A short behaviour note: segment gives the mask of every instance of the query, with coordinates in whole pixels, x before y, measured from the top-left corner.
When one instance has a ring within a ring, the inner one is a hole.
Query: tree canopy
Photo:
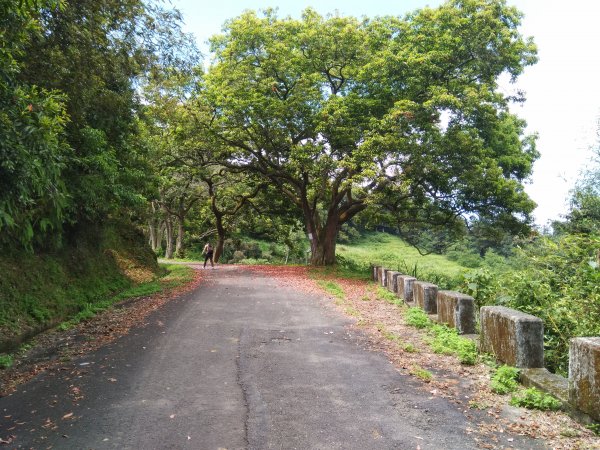
[[[533,42],[519,35],[520,13],[500,0],[452,0],[435,9],[426,8],[401,18],[387,17],[360,20],[351,17],[323,16],[308,8],[300,19],[278,18],[274,9],[260,15],[250,10],[225,24],[224,33],[211,39],[215,57],[196,100],[207,114],[198,131],[209,135],[219,144],[221,164],[266,178],[298,208],[311,241],[313,264],[332,264],[335,260],[335,242],[340,226],[368,207],[385,208],[401,217],[430,219],[475,215],[491,220],[526,222],[535,205],[523,191],[522,181],[529,176],[537,155],[533,137],[524,135],[525,122],[508,111],[509,102],[523,99],[505,96],[498,88],[498,78],[506,73],[514,78],[537,59]]]
[[[180,31],[181,17],[177,11],[165,8],[159,3],[134,0],[34,0],[23,1],[0,0],[0,36],[3,42],[0,57],[0,134],[0,244],[12,245],[16,238],[31,249],[32,244],[43,245],[51,231],[60,241],[63,227],[104,220],[110,216],[127,216],[145,206],[144,193],[152,176],[139,135],[137,114],[141,105],[140,87],[150,79],[197,64],[198,59],[192,39]]]

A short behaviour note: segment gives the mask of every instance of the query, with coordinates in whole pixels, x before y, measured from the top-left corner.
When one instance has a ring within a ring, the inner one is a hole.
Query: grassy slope
[[[151,281],[158,275],[159,269],[154,256],[146,247],[142,236],[130,228],[114,225],[100,229],[91,226],[72,237],[71,242],[60,251],[47,254],[31,254],[20,252],[0,255],[0,344],[19,336],[67,319],[85,309],[139,283]]]
[[[424,281],[430,281],[439,283],[445,288],[452,287],[461,274],[471,269],[469,269],[449,260],[445,256],[432,254],[423,256],[413,247],[407,244],[398,237],[385,233],[368,233],[351,244],[337,244],[337,254],[359,266],[380,265],[414,276]]]

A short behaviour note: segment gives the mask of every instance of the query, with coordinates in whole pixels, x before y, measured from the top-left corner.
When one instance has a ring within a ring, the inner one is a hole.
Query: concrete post
[[[387,285],[387,289],[391,292],[397,293],[398,287],[397,283],[398,279],[398,278],[401,274],[400,272],[392,271],[391,270],[388,274]]]
[[[379,266],[372,266],[372,279],[373,281],[377,281],[378,279],[378,274]]]
[[[500,361],[511,366],[522,368],[544,368],[544,348],[543,321],[538,317],[505,307],[499,306],[483,306],[480,311],[480,324],[481,328],[480,341],[480,351],[491,353]]]
[[[390,271],[390,269],[384,268],[382,270],[382,274],[381,285],[382,287],[386,287],[388,274]]]
[[[429,314],[437,314],[437,297],[438,287],[433,284],[420,281],[415,281],[413,284],[413,295],[416,306],[422,309]]]
[[[388,283],[387,287],[390,292],[394,292],[394,293],[398,292],[398,277],[402,275],[400,272],[390,271],[388,274]]]
[[[402,299],[407,303],[413,303],[413,285],[416,280],[416,278],[405,275],[398,275],[397,278],[397,296]]]
[[[439,321],[457,329],[460,334],[476,334],[475,320],[474,299],[468,295],[452,291],[438,291],[437,298],[437,312]]]
[[[569,367],[569,401],[576,408],[587,414],[595,420],[600,422],[600,337],[581,337],[570,340]]]

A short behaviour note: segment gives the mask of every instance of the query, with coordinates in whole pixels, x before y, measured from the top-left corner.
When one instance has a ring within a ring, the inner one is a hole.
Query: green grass
[[[330,294],[337,298],[341,299],[345,299],[345,293],[341,286],[335,282],[330,280],[317,280],[317,284],[323,289]]]
[[[414,365],[411,370],[410,373],[423,381],[428,382],[432,381],[433,377],[433,374],[429,371],[417,365]]]
[[[130,276],[150,276],[158,270],[154,256],[145,243],[145,239],[137,230],[126,224],[112,222],[101,225],[87,224],[71,231],[69,241],[62,248],[51,251],[30,253],[17,249],[4,252],[0,255],[0,324],[0,340],[8,341],[27,332],[43,329],[59,321],[78,315],[82,318],[92,313],[97,303],[129,288],[134,284]]]
[[[162,277],[146,283],[142,283],[125,290],[116,295],[98,302],[93,303],[88,303],[71,319],[61,323],[58,327],[59,330],[67,330],[80,323],[93,318],[96,314],[109,308],[116,303],[128,299],[149,296],[184,284],[193,280],[195,270],[184,265],[168,265],[160,264],[164,274]]]
[[[427,328],[431,327],[431,322],[429,318],[425,312],[419,308],[413,307],[409,308],[405,315],[405,320],[407,324],[415,327],[420,329]]]
[[[405,315],[405,320],[407,324],[420,329],[426,329],[428,334],[426,341],[435,353],[457,356],[462,364],[468,365],[472,365],[476,363],[478,358],[476,344],[472,341],[459,335],[456,329],[450,328],[445,325],[433,323],[424,311],[419,308],[414,307],[408,309]]]
[[[469,269],[441,255],[432,254],[424,256],[420,255],[416,249],[397,237],[386,233],[377,233],[371,232],[350,244],[338,244],[336,254],[345,262],[361,268],[367,273],[370,265],[382,265],[386,267],[415,277],[423,281],[433,282],[444,289],[453,288],[460,283],[460,276]]]
[[[393,293],[386,289],[378,285],[376,294],[378,298],[383,300],[387,302],[388,303],[393,304],[399,306],[403,306],[404,302]]]

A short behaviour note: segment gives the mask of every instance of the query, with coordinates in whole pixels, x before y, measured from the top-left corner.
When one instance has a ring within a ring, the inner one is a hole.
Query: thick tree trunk
[[[318,266],[334,265],[336,262],[335,254],[337,235],[339,230],[337,214],[333,214],[328,217],[328,220],[323,228],[319,233],[311,232],[312,237],[311,242],[311,257],[310,261],[311,265]]]
[[[217,242],[213,258],[214,262],[218,262],[220,258],[223,253],[225,238],[225,236],[219,236]]]
[[[217,235],[217,243],[215,249],[213,258],[215,262],[218,262],[222,254],[223,254],[224,244],[226,237],[226,232],[225,228],[223,224],[222,216],[219,214],[215,214]]]

